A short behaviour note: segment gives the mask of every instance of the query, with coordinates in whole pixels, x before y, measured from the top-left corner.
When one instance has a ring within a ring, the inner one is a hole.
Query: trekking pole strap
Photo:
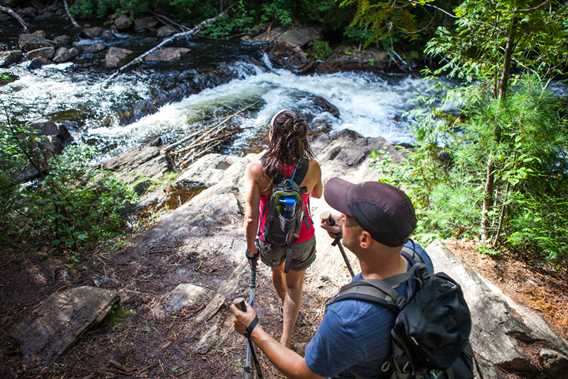
[[[250,339],[253,331],[257,325],[259,321],[258,316],[255,315],[255,317],[247,327],[244,334],[248,339]]]

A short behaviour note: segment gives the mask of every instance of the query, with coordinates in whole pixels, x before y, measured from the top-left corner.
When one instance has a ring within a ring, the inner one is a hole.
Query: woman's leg
[[[284,304],[285,299],[287,291],[286,278],[284,271],[284,260],[280,265],[276,267],[272,267],[272,278],[273,284],[282,304]]]
[[[296,322],[300,307],[302,303],[304,278],[305,270],[297,271],[290,270],[285,276],[286,291],[283,303],[283,329],[280,341],[283,344],[287,346],[291,346],[291,342],[295,327]]]

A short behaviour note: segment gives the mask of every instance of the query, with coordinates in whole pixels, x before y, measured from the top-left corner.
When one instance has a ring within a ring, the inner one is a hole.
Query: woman
[[[245,175],[245,182],[247,186],[246,205],[244,226],[247,245],[247,254],[248,258],[260,256],[261,261],[272,268],[272,281],[283,306],[283,328],[280,342],[291,347],[291,339],[301,303],[305,269],[315,260],[315,243],[314,228],[309,209],[309,197],[321,198],[323,190],[320,167],[311,150],[307,138],[308,125],[306,121],[290,110],[282,110],[272,118],[268,138],[268,148],[259,162],[248,164]],[[289,247],[267,247],[264,226],[268,210],[268,203],[275,185],[284,178],[291,178],[299,164],[307,165],[307,170],[299,185],[304,190],[302,195],[305,214],[298,236]],[[261,248],[258,252],[257,243]]]

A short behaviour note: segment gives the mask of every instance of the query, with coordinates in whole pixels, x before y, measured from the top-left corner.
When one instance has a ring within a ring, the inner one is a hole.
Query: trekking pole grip
[[[246,303],[244,298],[243,297],[239,297],[235,299],[234,298],[233,303],[238,309],[243,312],[245,312],[247,311],[246,307]]]

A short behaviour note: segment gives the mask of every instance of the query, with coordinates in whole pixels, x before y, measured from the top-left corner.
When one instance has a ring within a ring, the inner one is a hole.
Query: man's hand
[[[246,307],[246,312],[241,311],[234,303],[230,305],[230,309],[234,316],[234,327],[237,332],[244,335],[247,328],[249,326],[256,316],[256,313],[253,307],[245,301]]]
[[[323,212],[320,217],[321,217],[321,227],[326,230],[331,238],[341,238],[341,230],[340,217],[332,215],[330,212]]]

